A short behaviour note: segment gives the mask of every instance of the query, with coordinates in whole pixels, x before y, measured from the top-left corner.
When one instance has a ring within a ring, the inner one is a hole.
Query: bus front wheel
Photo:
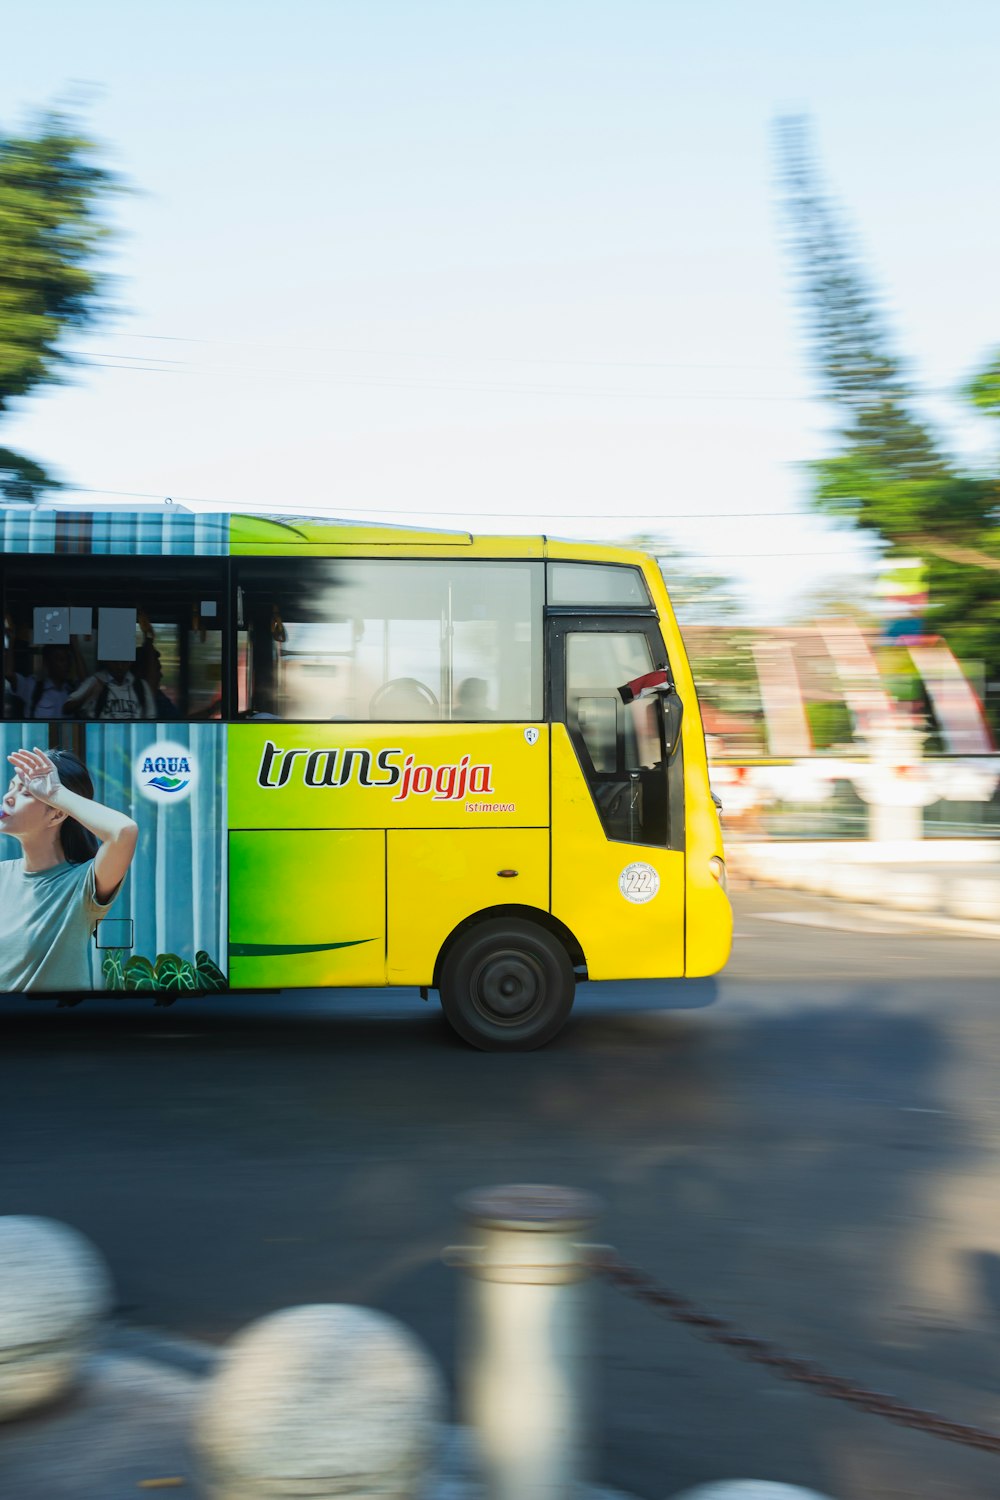
[[[498,919],[485,921],[459,936],[445,957],[440,978],[440,1000],[448,1022],[466,1042],[484,1051],[529,1050],[543,1046],[557,1034],[570,1014],[575,992],[575,975],[568,953],[560,941],[543,928],[518,920]]]

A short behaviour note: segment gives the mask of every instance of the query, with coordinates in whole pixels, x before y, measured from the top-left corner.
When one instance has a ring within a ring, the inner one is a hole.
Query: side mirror
[[[620,700],[626,705],[655,693],[659,695],[663,708],[664,719],[665,755],[668,762],[673,758],[679,745],[683,713],[683,704],[676,692],[667,669],[660,667],[625,684],[618,689]]]
[[[674,689],[663,695],[664,728],[666,757],[668,761],[672,760],[679,746],[683,716],[683,703]]]

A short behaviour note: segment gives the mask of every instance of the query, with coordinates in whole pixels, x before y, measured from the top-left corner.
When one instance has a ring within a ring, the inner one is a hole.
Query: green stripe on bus
[[[364,944],[373,940],[365,939],[331,943],[274,945],[230,942],[229,947],[229,957],[250,957],[283,956],[328,951]]]

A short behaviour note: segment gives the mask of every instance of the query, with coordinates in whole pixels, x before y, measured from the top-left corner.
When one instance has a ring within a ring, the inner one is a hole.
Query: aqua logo
[[[169,742],[158,742],[137,756],[135,767],[135,781],[139,792],[150,800],[162,803],[174,803],[185,800],[190,794],[196,779],[197,770],[195,756],[189,747]]]
[[[155,757],[148,755],[144,758],[139,775],[148,779],[147,784],[166,793],[175,794],[183,790],[189,785],[191,770],[189,756],[167,756],[159,755]]]

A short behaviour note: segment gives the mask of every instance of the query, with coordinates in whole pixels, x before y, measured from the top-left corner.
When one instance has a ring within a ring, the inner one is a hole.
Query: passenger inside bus
[[[399,677],[384,683],[372,696],[370,707],[371,720],[402,721],[416,721],[435,720],[440,718],[440,705],[432,690],[416,678],[408,677]]]
[[[74,717],[105,722],[154,719],[155,705],[152,693],[145,681],[136,677],[128,660],[115,660],[99,664],[98,671],[86,678],[66,700],[62,717]]]
[[[482,677],[470,677],[463,680],[458,687],[456,697],[457,718],[472,722],[484,720],[492,717],[488,702],[488,683]]]
[[[101,556],[21,558],[15,574],[8,574],[5,589],[4,717],[9,720],[164,721],[220,718],[223,692],[224,577],[219,563],[211,558]]]
[[[57,720],[65,716],[65,703],[87,673],[75,645],[47,645],[42,648],[39,670],[27,677],[15,672],[12,677],[11,690],[20,701],[21,717],[33,720]]]
[[[176,705],[163,689],[163,670],[161,653],[157,650],[153,641],[147,639],[139,649],[136,658],[136,671],[140,680],[146,684],[154,700],[155,718],[163,720],[171,720],[179,717]]]

